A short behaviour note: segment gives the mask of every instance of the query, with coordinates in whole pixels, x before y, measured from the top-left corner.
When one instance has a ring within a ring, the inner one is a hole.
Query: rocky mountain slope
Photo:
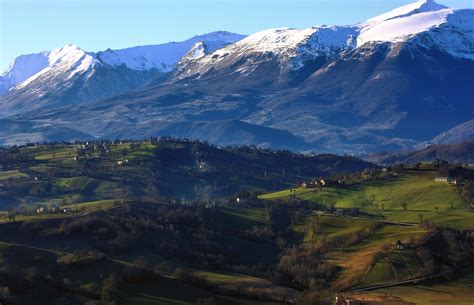
[[[380,153],[372,155],[366,158],[368,161],[381,164],[394,164],[398,163],[409,164],[414,164],[422,162],[442,160],[451,163],[461,163],[470,164],[474,163],[474,141],[465,142],[454,144],[445,144],[431,145],[422,149],[407,152],[389,153]]]
[[[469,121],[465,122],[438,135],[432,139],[432,142],[438,144],[443,144],[460,142],[464,139],[474,139],[474,119]]]

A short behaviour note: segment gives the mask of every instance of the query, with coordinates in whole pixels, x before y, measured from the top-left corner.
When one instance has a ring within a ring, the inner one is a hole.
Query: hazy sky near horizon
[[[75,44],[87,51],[97,51],[109,48],[113,49],[183,40],[198,34],[202,34],[218,30],[223,30],[245,34],[249,34],[265,29],[279,27],[292,27],[301,28],[319,24],[332,24],[343,25],[356,23],[416,0],[180,0],[0,0],[0,73],[4,71],[16,56],[48,50],[70,43]],[[455,8],[474,8],[474,0],[440,0],[436,2]]]

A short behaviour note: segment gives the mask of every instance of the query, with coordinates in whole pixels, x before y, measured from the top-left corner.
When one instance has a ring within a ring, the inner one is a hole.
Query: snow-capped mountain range
[[[73,77],[77,73],[88,71],[96,65],[106,65],[114,67],[124,65],[128,68],[134,70],[150,70],[155,69],[163,72],[167,72],[171,71],[179,60],[198,42],[205,42],[209,51],[213,51],[244,38],[246,36],[222,31],[196,36],[181,42],[173,42],[157,45],[139,46],[125,49],[113,50],[109,49],[95,53],[91,52],[86,52],[76,45],[70,44],[54,50],[20,56],[15,59],[7,70],[1,75],[2,87],[2,92],[8,91],[16,87],[21,88],[26,86],[42,74],[54,69],[62,69],[66,68],[70,73],[69,77]]]
[[[319,25],[304,29],[270,29],[247,36],[218,31],[181,42],[91,53],[71,44],[49,52],[20,56],[0,78],[3,95],[0,104],[0,124],[5,131],[0,131],[0,142],[11,143],[44,140],[70,140],[76,138],[140,137],[154,135],[170,135],[196,137],[220,144],[258,144],[296,149],[363,153],[383,149],[391,150],[415,146],[449,130],[462,134],[463,124],[474,118],[473,96],[474,62],[474,9],[457,10],[443,6],[431,0],[421,0],[357,24],[346,26]],[[281,141],[282,131],[286,132],[287,141]],[[215,133],[220,125],[223,132]]]
[[[198,61],[194,70],[185,71],[181,76],[185,77],[195,73],[205,73],[208,69],[212,69],[216,63],[222,62],[231,57],[241,57],[246,54],[255,53],[262,54],[271,53],[277,56],[279,60],[288,64],[287,68],[296,70],[304,67],[304,62],[322,56],[333,58],[345,51],[352,50],[372,42],[388,42],[394,44],[408,41],[420,34],[432,31],[437,33],[429,38],[437,40],[423,42],[434,44],[455,57],[474,59],[473,49],[474,33],[474,15],[472,10],[455,10],[436,3],[432,0],[422,0],[415,3],[409,4],[361,23],[349,26],[334,26],[320,25],[305,29],[271,29],[251,35],[225,48],[220,49],[205,58]],[[242,69],[243,73],[248,72]]]
[[[8,114],[18,113],[26,109],[30,110],[38,108],[85,102],[109,97],[135,89],[149,81],[171,71],[179,60],[198,42],[205,43],[211,52],[241,39],[246,36],[221,31],[193,37],[181,42],[174,42],[158,45],[142,46],[118,50],[107,50],[95,53],[85,51],[76,45],[70,44],[60,48],[35,54],[23,55],[16,58],[7,70],[0,77],[0,93],[4,95],[0,104],[4,111],[3,115]]]

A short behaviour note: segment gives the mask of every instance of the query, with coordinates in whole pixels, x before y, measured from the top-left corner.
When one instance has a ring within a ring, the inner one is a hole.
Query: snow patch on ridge
[[[190,54],[192,59],[198,59],[208,54],[207,48],[203,42],[200,42],[196,44],[190,52],[192,54]]]
[[[407,17],[416,14],[441,10],[446,8],[448,8],[444,6],[437,3],[432,0],[422,0],[417,2],[408,4],[395,9],[391,11],[372,18],[367,20],[366,23],[380,22],[396,18]]]
[[[370,23],[362,24],[360,34],[357,39],[357,48],[369,42],[386,42],[395,43],[411,41],[428,48],[435,47],[455,57],[474,60],[474,10],[469,9],[459,10],[449,8],[445,8],[436,11],[432,11],[414,14],[410,16],[391,19],[378,23]]]
[[[452,9],[444,9],[438,11],[414,14],[406,17],[391,19],[375,24],[376,25],[371,24],[363,25],[360,34],[357,39],[357,46],[373,41],[378,41],[399,42],[405,40],[407,37],[415,35],[428,30],[431,28],[436,27],[446,22],[449,15],[453,14],[454,10]]]

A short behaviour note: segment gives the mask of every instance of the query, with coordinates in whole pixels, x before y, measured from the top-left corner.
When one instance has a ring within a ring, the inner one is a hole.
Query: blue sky
[[[218,30],[224,30],[246,34],[273,27],[307,27],[318,24],[352,24],[369,18],[412,1],[408,0],[0,0],[0,71],[4,71],[16,55],[38,52],[59,47],[66,44],[73,43],[88,51],[96,51],[108,48],[117,48],[184,40],[192,36]],[[474,8],[474,0],[439,0],[438,2],[448,6],[460,8]]]

